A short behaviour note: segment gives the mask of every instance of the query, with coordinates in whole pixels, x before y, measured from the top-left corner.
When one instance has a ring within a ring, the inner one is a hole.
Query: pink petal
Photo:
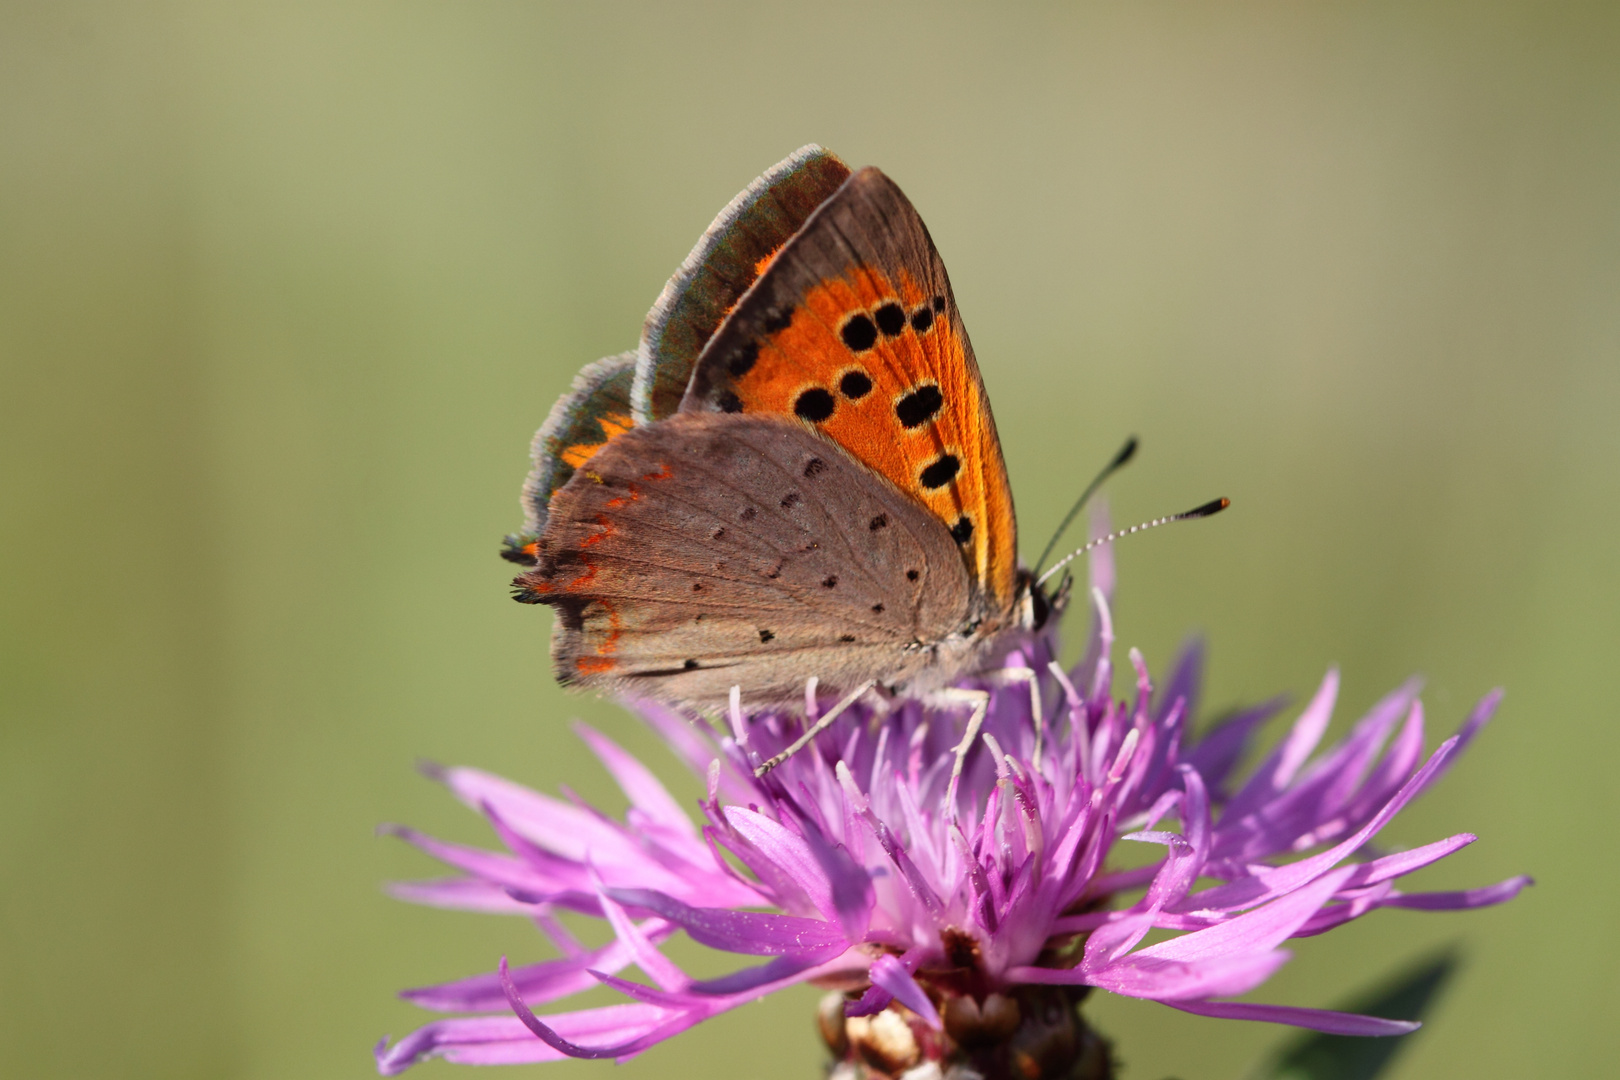
[[[1428,761],[1366,825],[1336,846],[1314,856],[1274,869],[1255,871],[1253,877],[1218,886],[1190,896],[1173,909],[1180,912],[1236,910],[1297,888],[1328,868],[1350,856],[1386,825],[1407,803],[1424,789],[1434,774],[1443,767],[1455,749],[1456,737],[1440,745]]]
[[[872,964],[870,976],[873,984],[880,987],[914,1012],[936,1031],[941,1028],[941,1020],[934,1005],[903,964],[893,954],[885,954]]]
[[[693,841],[697,840],[697,831],[690,817],[646,767],[611,740],[583,723],[575,723],[575,732],[592,750],[610,772],[633,806],[661,825]]]
[[[508,1002],[518,1020],[541,1040],[556,1051],[574,1058],[623,1058],[634,1054],[696,1023],[702,1017],[693,1017],[646,1005],[618,1007],[655,1010],[650,1016],[663,1022],[652,1024],[622,1025],[606,1031],[599,1028],[586,1032],[575,1030],[568,1032],[576,1038],[583,1034],[591,1034],[624,1040],[614,1045],[589,1047],[576,1043],[560,1032],[571,1027],[565,1021],[572,1018],[566,1014],[547,1018],[555,1027],[543,1023],[521,999],[510,979],[506,957],[501,957],[499,973]]]
[[[842,953],[848,946],[835,923],[786,915],[715,908],[692,907],[656,890],[609,888],[603,893],[626,907],[645,909],[680,926],[694,941],[725,951],[754,955],[787,955],[802,958],[824,959]]]
[[[568,858],[583,859],[592,848],[605,845],[622,846],[624,841],[613,826],[569,803],[546,796],[500,777],[475,769],[457,767],[443,770],[438,776],[461,801],[476,810],[491,806],[516,830],[530,840]]]
[[[1336,669],[1331,669],[1326,675],[1316,694],[1296,722],[1285,740],[1262,764],[1251,779],[1228,804],[1226,813],[1235,818],[1241,818],[1252,812],[1284,790],[1319,742],[1330,721],[1339,686],[1339,677]]]
[[[1503,903],[1514,898],[1525,887],[1534,884],[1534,880],[1526,875],[1521,875],[1490,886],[1454,892],[1436,892],[1399,895],[1385,902],[1382,906],[1421,910],[1463,910]]]
[[[671,991],[685,989],[692,982],[682,970],[659,951],[648,934],[643,932],[611,897],[598,880],[596,884],[599,900],[618,941],[624,945],[636,965],[661,988]],[[647,922],[661,929],[671,925],[663,920],[654,919]],[[604,966],[593,965],[599,971],[618,970]]]
[[[1121,995],[1158,1000],[1196,999],[1214,996],[1231,996],[1249,992],[1270,977],[1290,956],[1284,949],[1258,954],[1215,958],[1194,962],[1179,962],[1146,958],[1137,953],[1102,971],[1091,973],[1086,980],[1089,984]]]
[[[1230,921],[1150,946],[1133,955],[1185,961],[1199,960],[1236,953],[1244,954],[1269,951],[1277,947],[1325,903],[1355,871],[1356,867],[1345,867],[1327,873],[1309,884]]]
[[[625,942],[614,940],[603,946],[577,956],[529,965],[512,971],[512,979],[524,1000],[532,1004],[540,1004],[591,988],[597,981],[590,973],[591,969],[613,972],[621,970],[636,958]],[[400,996],[422,1007],[444,1011],[480,1011],[501,1008],[505,1003],[504,991],[497,975],[490,973],[438,985],[402,991]],[[672,934],[673,926],[660,920],[649,920],[643,930],[649,939],[663,940]]]
[[[385,887],[387,893],[397,899],[429,906],[487,913],[532,915],[533,905],[513,899],[505,888],[487,881],[471,878],[448,878],[437,880],[388,883]]]
[[[1355,1036],[1387,1036],[1408,1034],[1422,1026],[1419,1022],[1393,1020],[1335,1011],[1271,1005],[1225,1002],[1165,1001],[1167,1005],[1189,1013],[1218,1018],[1248,1020],[1284,1024],[1340,1035]]]
[[[846,856],[840,857],[835,849],[818,852],[806,838],[757,812],[728,806],[724,812],[728,823],[804,892],[824,918],[839,920],[848,938],[858,940],[864,935],[872,900],[870,880],[865,871]]]

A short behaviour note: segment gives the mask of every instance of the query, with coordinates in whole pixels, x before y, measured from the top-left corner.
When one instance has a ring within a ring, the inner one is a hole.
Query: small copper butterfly
[[[557,609],[552,654],[559,680],[707,710],[724,705],[735,686],[751,708],[803,701],[807,679],[840,694],[874,683],[913,697],[983,668],[1047,619],[1053,607],[1045,591],[1017,561],[1014,504],[990,405],[943,263],[917,211],[897,186],[875,167],[852,172],[837,156],[815,145],[802,148],[757,179],[722,211],[666,286],[646,320],[639,348],[586,366],[536,434],[524,493],[525,530],[507,540],[503,556],[531,568],[514,579],[515,599]]]

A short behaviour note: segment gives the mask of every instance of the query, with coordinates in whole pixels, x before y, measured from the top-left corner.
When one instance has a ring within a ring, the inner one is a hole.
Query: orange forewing
[[[970,521],[972,532],[963,548],[972,576],[1001,603],[1011,602],[1016,568],[1013,510],[1004,467],[981,384],[974,374],[959,323],[944,312],[936,316],[935,296],[901,268],[893,281],[882,271],[865,264],[810,288],[786,328],[762,339],[757,361],[748,373],[730,384],[745,411],[794,415],[796,402],[806,390],[822,388],[836,401],[832,414],[815,425],[860,461],[921,502],[949,528]],[[839,329],[852,314],[872,311],[897,299],[909,322],[897,336],[880,334],[872,348],[856,354],[840,339]],[[938,389],[944,403],[929,421],[907,429],[899,419],[896,406],[907,395],[930,383]],[[930,490],[918,477],[945,452],[961,461],[954,479]],[[840,390],[842,381],[853,371],[870,379],[870,390],[854,398]],[[927,328],[919,331],[911,315],[926,310]]]

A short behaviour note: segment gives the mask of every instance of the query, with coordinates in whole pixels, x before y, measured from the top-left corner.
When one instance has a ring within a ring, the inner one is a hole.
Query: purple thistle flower
[[[806,750],[759,779],[753,768],[792,742],[805,720],[781,715],[730,716],[730,735],[718,736],[669,709],[645,704],[637,711],[707,782],[700,828],[642,765],[597,731],[577,729],[630,798],[623,822],[470,768],[435,771],[455,795],[487,817],[506,850],[498,853],[391,830],[460,872],[461,877],[393,886],[395,896],[436,906],[526,915],[556,944],[560,958],[402,994],[427,1009],[496,1014],[438,1020],[375,1052],[380,1073],[394,1075],[427,1055],[470,1064],[537,1062],[572,1057],[626,1059],[703,1020],[791,984],[809,981],[843,991],[824,1002],[820,1025],[835,1058],[864,1064],[868,1075],[896,1075],[923,1062],[961,1063],[983,1076],[1111,1076],[1107,1044],[1082,1024],[1073,1005],[1093,987],[1203,1015],[1275,1022],[1342,1034],[1392,1036],[1417,1024],[1315,1009],[1226,1001],[1255,989],[1289,957],[1283,942],[1328,931],[1380,907],[1460,910],[1511,900],[1530,878],[1454,893],[1402,893],[1396,880],[1473,842],[1466,832],[1406,851],[1380,854],[1370,844],[1398,812],[1439,778],[1495,711],[1501,694],[1488,694],[1451,738],[1423,759],[1424,714],[1412,682],[1385,697],[1336,745],[1313,758],[1331,716],[1339,681],[1331,671],[1286,737],[1240,785],[1232,775],[1258,725],[1281,707],[1276,701],[1236,714],[1194,742],[1187,735],[1200,678],[1200,650],[1187,650],[1158,690],[1133,649],[1134,700],[1113,697],[1108,589],[1113,573],[1105,550],[1092,566],[1096,617],[1085,661],[1069,672],[1055,665],[1048,640],[1031,640],[999,670],[965,686],[989,693],[981,731],[956,785],[951,771],[970,709],[855,705]],[[677,930],[716,950],[765,959],[719,979],[693,980],[659,949]],[[621,991],[626,1003],[538,1016],[532,1011],[602,983]],[[554,917],[561,910],[605,919],[614,933],[608,945],[587,950]],[[1120,839],[1163,847],[1163,857],[1139,869],[1109,871],[1107,858]],[[1139,944],[1153,928],[1180,933],[1150,946]],[[647,981],[621,977],[633,965]]]

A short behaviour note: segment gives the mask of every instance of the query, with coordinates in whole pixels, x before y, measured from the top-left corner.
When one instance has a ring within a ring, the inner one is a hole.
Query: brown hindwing
[[[720,706],[735,683],[753,705],[801,700],[805,678],[815,674],[827,690],[849,689],[868,679],[899,684],[928,667],[949,674],[940,664],[939,643],[965,627],[973,595],[956,540],[915,500],[869,472],[837,446],[789,418],[684,413],[665,421],[632,429],[609,442],[553,498],[536,568],[515,580],[521,599],[555,606],[560,614],[552,649],[559,679],[685,704]]]

